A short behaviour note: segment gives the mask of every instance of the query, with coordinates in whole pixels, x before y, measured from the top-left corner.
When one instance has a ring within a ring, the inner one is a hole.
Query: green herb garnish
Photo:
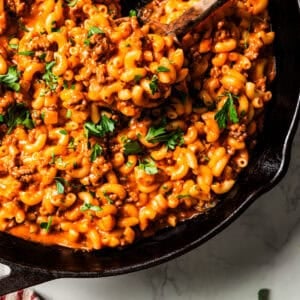
[[[29,32],[29,30],[25,25],[25,24],[20,21],[18,21],[19,28],[24,31],[27,32]]]
[[[157,68],[157,72],[169,72],[170,70],[170,69],[164,66],[160,66]]]
[[[73,7],[76,6],[76,5],[78,1],[79,0],[66,0],[66,2],[69,7]]]
[[[60,194],[64,194],[65,190],[66,180],[64,178],[60,177],[54,177],[56,185],[57,193]]]
[[[32,129],[34,126],[33,120],[32,120],[30,112],[25,106],[23,103],[16,103],[11,106],[8,109],[5,115],[3,116],[2,114],[2,122],[6,124],[8,128],[7,134],[10,134],[16,126],[21,125],[28,129]]]
[[[270,298],[270,290],[268,289],[260,289],[258,293],[258,300],[269,300]]]
[[[45,72],[42,78],[45,82],[51,91],[55,91],[57,87],[58,83],[58,76],[57,76],[52,73],[52,69],[53,67],[56,63],[55,61],[51,61],[51,62],[46,63]]]
[[[102,115],[99,123],[95,124],[92,122],[86,122],[84,125],[84,127],[87,131],[89,136],[103,137],[104,136],[109,133],[111,133],[114,131],[115,127],[115,121],[109,118],[105,115]]]
[[[89,46],[90,46],[90,40],[89,39],[85,39],[84,41],[84,45]]]
[[[164,142],[166,146],[170,149],[174,150],[177,145],[182,145],[184,141],[183,140],[183,131],[179,128],[174,131],[167,132],[165,128],[165,127],[160,126],[162,127],[150,127],[146,136],[146,140],[151,143],[155,143]]]
[[[72,115],[72,112],[69,108],[66,113],[66,118],[70,119]]]
[[[105,33],[101,28],[94,26],[92,26],[89,30],[87,36],[89,38],[94,35],[97,34],[105,34]]]
[[[154,95],[158,90],[158,79],[157,75],[153,75],[153,76],[149,84],[149,86],[151,90],[152,95]]]
[[[103,194],[105,198],[109,204],[113,204],[114,203],[112,199],[110,197],[107,192],[104,192]]]
[[[158,169],[154,161],[152,160],[144,159],[144,160],[139,162],[138,168],[141,169],[147,173],[147,174],[152,175],[153,175],[158,173]]]
[[[128,167],[130,167],[134,164],[132,162],[128,161],[127,161],[125,165]]]
[[[125,155],[138,154],[142,152],[143,150],[139,142],[137,141],[127,140],[124,144],[124,153]]]
[[[68,133],[65,129],[61,129],[60,131],[59,129],[59,133],[65,135],[69,134]]]
[[[28,56],[34,56],[35,52],[30,50],[26,50],[28,51],[22,51],[18,52],[19,55]]]
[[[19,46],[18,44],[9,44],[9,47],[12,49],[17,50]]]
[[[179,199],[182,199],[192,197],[188,194],[181,194],[177,195],[178,200]]]
[[[90,161],[93,162],[95,161],[97,157],[101,155],[103,151],[103,148],[100,146],[102,145],[100,145],[96,143],[96,144],[93,145],[91,150]]]
[[[135,83],[138,84],[143,77],[142,75],[135,75],[134,78]]]
[[[68,145],[68,149],[74,149],[72,150],[76,149],[75,140],[73,136],[72,138],[71,136],[70,141]]]
[[[132,17],[137,16],[137,11],[133,9],[132,8],[129,12],[129,17]]]
[[[81,211],[83,212],[89,210],[96,212],[101,211],[102,209],[101,207],[96,205],[92,205],[91,203],[85,202],[80,208]]]
[[[47,233],[48,231],[49,233],[52,223],[52,216],[50,216],[49,218],[48,216],[48,221],[46,222],[41,222],[40,224],[40,228],[45,229]]]
[[[19,81],[20,72],[18,71],[17,70],[15,66],[10,66],[8,69],[8,70],[7,74],[1,75],[0,76],[0,83],[1,83],[8,87],[17,92],[20,90],[20,86]]]
[[[238,123],[239,121],[238,115],[234,104],[234,98],[237,98],[229,92],[225,92],[227,93],[224,96],[228,97],[225,103],[221,109],[215,114],[215,119],[217,122],[220,129],[222,129],[226,128],[228,122],[230,121],[233,123]]]

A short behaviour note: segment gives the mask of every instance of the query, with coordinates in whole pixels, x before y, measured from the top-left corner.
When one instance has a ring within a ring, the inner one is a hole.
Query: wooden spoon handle
[[[228,3],[235,0],[199,0],[179,17],[175,20],[169,24],[164,24],[160,23],[157,19],[157,11],[155,14],[155,9],[162,9],[160,8],[153,8],[152,2],[143,7],[139,11],[139,18],[145,23],[149,24],[153,31],[161,34],[168,35],[174,35],[178,38],[180,38],[193,28],[193,26],[197,25],[213,14],[214,12]]]
[[[178,37],[181,37],[191,30],[193,26],[198,24],[203,21],[218,9],[230,1],[228,0],[200,0],[186,11],[178,18],[174,21],[169,24],[166,29],[168,34],[174,34]]]

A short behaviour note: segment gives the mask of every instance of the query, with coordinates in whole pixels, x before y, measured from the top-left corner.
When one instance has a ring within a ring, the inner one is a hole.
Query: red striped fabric
[[[42,300],[42,298],[32,290],[30,289],[26,289],[22,290],[12,293],[2,296],[0,296],[0,300]]]

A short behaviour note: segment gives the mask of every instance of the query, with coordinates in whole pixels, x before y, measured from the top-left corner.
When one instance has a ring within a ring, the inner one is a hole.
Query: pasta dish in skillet
[[[105,0],[44,0],[0,0],[0,230],[19,237],[37,242],[89,250],[128,245],[141,237],[152,235],[160,228],[174,226],[181,221],[208,210],[217,204],[218,196],[227,192],[233,187],[240,172],[247,167],[251,150],[255,145],[257,134],[263,123],[264,108],[273,95],[268,88],[275,75],[275,67],[272,49],[274,34],[270,27],[267,0],[236,0],[218,16],[195,28],[183,37],[179,45],[172,37],[152,32],[149,25],[140,23],[135,11],[131,11],[128,17],[121,16],[122,2]],[[193,1],[170,0],[157,2],[157,19],[163,23],[169,23],[191,5]]]

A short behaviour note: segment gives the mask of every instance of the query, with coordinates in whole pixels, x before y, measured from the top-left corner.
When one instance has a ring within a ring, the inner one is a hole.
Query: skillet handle
[[[27,267],[20,266],[16,265],[8,265],[0,263],[0,296],[28,287],[44,282],[52,280],[58,278],[50,273],[45,272],[41,270],[37,270]]]

